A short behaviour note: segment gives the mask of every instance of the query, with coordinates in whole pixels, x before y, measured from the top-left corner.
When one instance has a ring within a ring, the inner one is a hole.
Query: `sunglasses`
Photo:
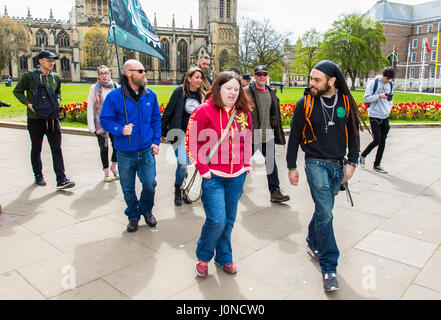
[[[129,69],[129,71],[136,71],[140,74],[148,72],[144,69]]]
[[[259,72],[254,74],[258,77],[264,77],[268,75],[267,73],[263,73]]]

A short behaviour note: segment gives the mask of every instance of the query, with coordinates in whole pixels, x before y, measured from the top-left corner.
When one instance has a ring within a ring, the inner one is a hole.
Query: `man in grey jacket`
[[[361,154],[360,159],[360,163],[363,168],[365,165],[365,159],[370,152],[376,147],[378,146],[377,152],[373,168],[376,171],[382,173],[388,173],[380,166],[385,147],[387,135],[390,129],[389,120],[388,118],[393,105],[393,90],[394,68],[387,67],[383,71],[381,75],[377,75],[375,79],[368,84],[365,94],[363,99],[364,103],[369,103],[368,112],[372,132],[374,136],[373,140],[365,149]]]

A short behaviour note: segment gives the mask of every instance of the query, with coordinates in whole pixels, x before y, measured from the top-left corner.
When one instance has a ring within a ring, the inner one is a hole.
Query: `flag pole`
[[[435,64],[435,69],[434,86],[434,94],[436,94],[437,76],[438,66],[439,48],[440,35],[440,31],[438,31],[437,42],[437,50]]]
[[[425,42],[423,46],[424,48],[424,49],[422,61],[422,71],[420,75],[419,76],[420,83],[419,88],[419,93],[422,93],[423,82],[425,70],[425,66],[426,54],[426,44]]]
[[[111,27],[113,30],[115,47],[116,49],[116,53],[118,68],[120,78],[121,88],[123,103],[126,122],[127,126],[129,124],[128,120],[128,116],[125,98],[125,94],[123,88],[124,84],[123,81],[123,77],[121,69],[119,53],[119,48],[117,43],[116,30],[116,24],[114,18],[112,6],[112,0],[110,0],[109,2],[109,6],[111,17],[112,15]],[[131,147],[131,137],[130,135],[128,136],[129,144]]]
[[[404,86],[404,92],[406,92],[407,85],[408,69],[409,64],[410,52],[410,42],[408,48],[408,53],[406,65],[405,83]]]

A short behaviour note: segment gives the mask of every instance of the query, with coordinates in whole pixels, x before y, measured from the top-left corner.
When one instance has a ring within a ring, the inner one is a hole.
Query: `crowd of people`
[[[176,155],[176,167],[173,192],[175,205],[191,204],[181,189],[189,165],[194,164],[202,178],[202,202],[206,217],[197,243],[195,271],[202,279],[208,276],[208,264],[212,259],[226,273],[234,275],[237,271],[233,256],[231,236],[236,217],[238,204],[247,176],[252,174],[251,161],[253,154],[259,150],[265,158],[265,164],[270,202],[279,203],[289,201],[290,197],[282,193],[276,161],[275,145],[286,145],[281,119],[280,103],[275,89],[268,85],[269,71],[265,64],[254,67],[253,80],[249,74],[242,75],[235,67],[220,73],[213,81],[208,74],[210,59],[204,55],[185,74],[180,85],[174,90],[161,117],[157,95],[147,86],[146,71],[141,62],[132,59],[125,62],[120,86],[113,81],[108,66],[97,67],[97,82],[90,89],[87,114],[88,129],[97,136],[105,182],[119,179],[127,207],[125,213],[128,219],[127,232],[136,232],[142,215],[149,227],[155,227],[158,223],[153,213],[156,184],[156,159],[162,141],[171,143]],[[308,229],[305,250],[319,263],[322,274],[324,290],[328,292],[338,290],[337,269],[339,254],[333,228],[333,211],[335,196],[353,175],[359,161],[364,166],[367,155],[378,145],[374,169],[382,173],[386,172],[380,165],[389,129],[387,118],[392,106],[393,69],[387,68],[366,88],[365,101],[370,103],[369,115],[374,139],[360,156],[360,126],[364,121],[339,67],[331,61],[323,60],[312,69],[309,86],[297,104],[292,118],[286,156],[289,183],[298,187],[299,177],[297,162],[299,146],[304,151],[306,178],[315,207]],[[40,109],[48,103],[40,98],[39,90],[44,86],[56,99],[61,99],[61,82],[57,74],[52,71],[57,56],[43,49],[38,56],[39,65],[35,70],[22,74],[13,92],[18,100],[27,107],[28,129],[31,141],[31,162],[36,185],[46,186],[42,172],[41,151],[44,134],[50,144],[58,189],[72,188],[76,183],[66,178],[61,147],[61,131],[57,116],[42,118]],[[143,185],[139,199],[135,191],[136,175]],[[111,165],[109,161],[109,140],[112,147]]]

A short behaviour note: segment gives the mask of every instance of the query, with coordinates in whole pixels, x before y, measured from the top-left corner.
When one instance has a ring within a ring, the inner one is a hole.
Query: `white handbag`
[[[185,178],[181,188],[183,191],[184,195],[189,201],[194,202],[198,200],[201,196],[202,192],[202,188],[201,186],[202,182],[202,178],[199,172],[193,164],[187,166],[187,170]],[[229,121],[220,138],[214,147],[211,151],[207,159],[207,164],[209,163],[219,147],[227,135],[231,126],[233,121],[236,114],[236,110],[234,110],[229,119]]]

